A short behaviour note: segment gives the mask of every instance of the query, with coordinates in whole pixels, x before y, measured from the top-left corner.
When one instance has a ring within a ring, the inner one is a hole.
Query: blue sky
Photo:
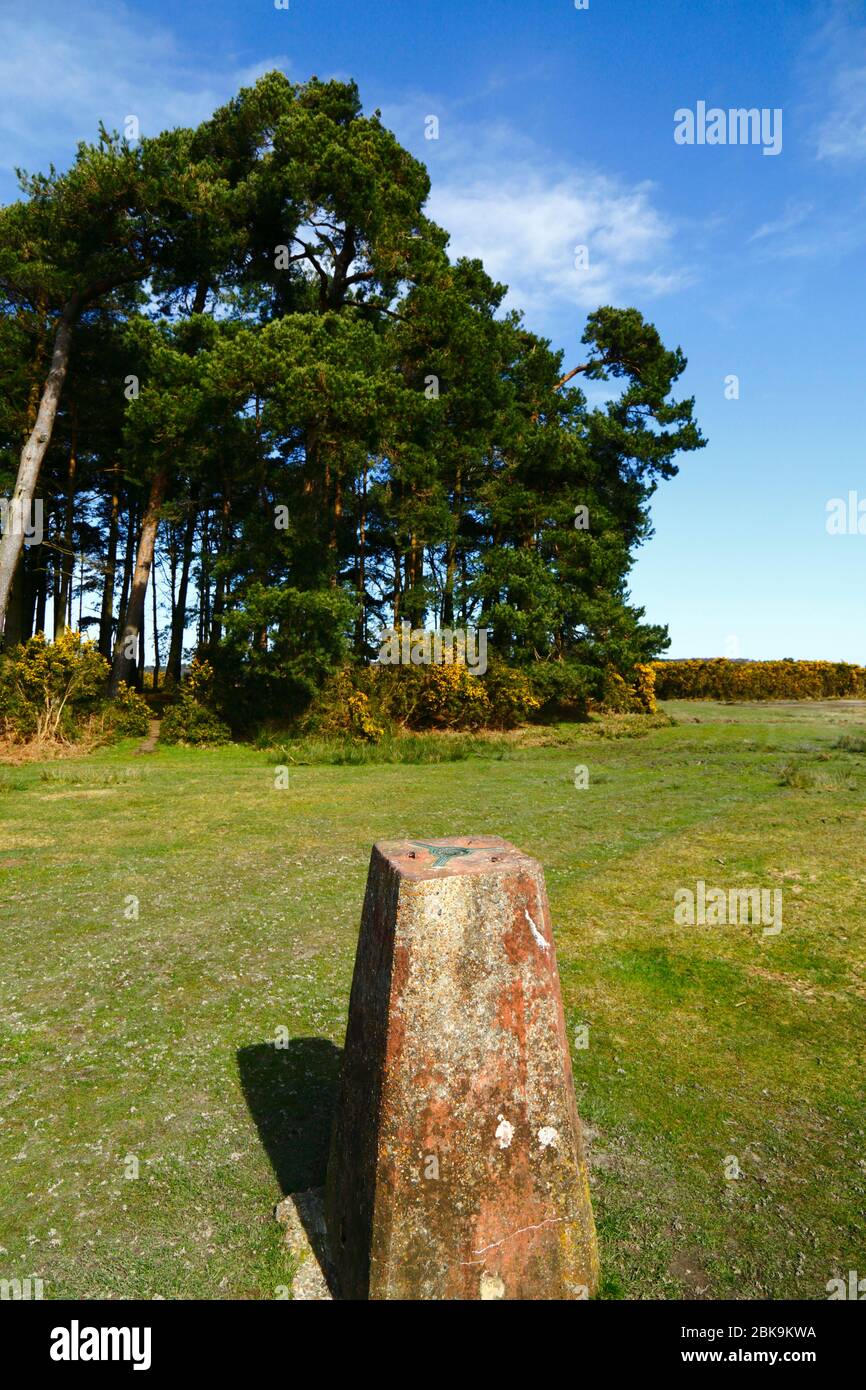
[[[866,661],[866,535],[828,535],[826,504],[853,491],[866,502],[866,338],[863,334],[866,140],[866,4],[775,0],[593,0],[584,11],[567,0],[295,0],[283,11],[270,0],[146,0],[125,4],[104,0],[0,0],[0,199],[16,197],[15,164],[33,170],[68,163],[77,138],[93,138],[99,118],[117,129],[134,113],[146,135],[171,124],[194,124],[258,73],[280,66],[295,81],[314,75],[356,78],[363,99],[427,165],[432,177],[431,214],[452,233],[452,254],[480,255],[492,273],[512,286],[511,302],[576,365],[586,313],[599,303],[638,306],[690,360],[682,391],[696,396],[697,417],[710,441],[653,500],[654,538],[641,550],[631,589],[651,620],[670,624],[673,655],[795,656]],[[706,106],[782,109],[782,152],[768,157],[759,145],[676,144],[674,112]],[[439,140],[425,140],[425,117],[439,118]],[[588,247],[589,269],[574,268],[577,245]],[[739,378],[739,399],[726,399],[726,377]]]

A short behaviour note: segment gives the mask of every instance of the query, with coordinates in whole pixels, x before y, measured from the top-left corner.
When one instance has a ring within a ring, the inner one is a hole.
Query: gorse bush
[[[109,671],[108,663],[92,643],[74,631],[65,631],[51,644],[39,633],[0,658],[0,726],[4,737],[37,742],[72,742],[80,731],[84,720],[96,712],[102,700]]]
[[[650,714],[655,713],[657,708],[656,697],[656,674],[654,666],[649,663],[638,663],[634,668],[633,692],[634,707],[643,712]]]
[[[511,729],[525,723],[536,716],[542,707],[542,698],[536,693],[529,675],[524,670],[511,667],[500,661],[492,660],[483,680],[490,711],[488,721],[489,726],[498,729]]]
[[[325,735],[345,735],[373,743],[397,728],[413,731],[446,730],[511,729],[536,715],[542,704],[525,672],[494,661],[484,675],[475,675],[460,657],[435,664],[359,667],[345,666],[325,686],[301,722],[302,730]]]
[[[121,682],[116,697],[105,711],[105,724],[109,730],[119,736],[144,736],[148,731],[151,714],[145,698],[125,683]]]
[[[231,729],[215,707],[218,696],[218,681],[213,667],[208,661],[194,657],[187,676],[182,685],[177,702],[171,705],[164,714],[160,727],[160,740],[167,744],[185,744],[195,746],[219,745],[230,743],[232,736]]]
[[[592,702],[602,703],[603,676],[599,668],[589,667],[573,662],[550,661],[538,663],[528,669],[527,677],[534,695],[539,700],[538,717],[544,721],[557,718],[585,720]]]
[[[640,713],[653,714],[656,709],[655,686],[655,672],[653,666],[646,664],[637,664],[628,682],[618,671],[609,670],[605,673],[600,704],[602,709],[616,713]]]
[[[219,745],[231,742],[231,731],[216,713],[187,694],[183,694],[178,702],[167,710],[160,724],[160,741],[167,744],[185,744],[195,746]]]
[[[346,665],[328,680],[300,723],[304,731],[328,737],[347,737],[374,743],[385,734],[385,725],[375,717],[369,688],[371,684],[364,671],[354,671]]]
[[[475,674],[458,653],[440,662],[402,665],[343,666],[325,685],[296,725],[300,733],[374,743],[395,732],[510,730],[530,723],[559,717],[585,719],[592,708],[630,714],[654,713],[654,671],[650,665],[637,666],[627,681],[613,671],[590,682],[584,671],[561,663],[539,663],[529,667],[512,666],[493,657],[483,674]]]
[[[662,699],[787,700],[866,697],[866,667],[842,662],[781,660],[777,661],[737,662],[721,658],[705,660],[666,661],[654,662],[656,693]]]
[[[143,697],[123,682],[113,701],[105,695],[110,666],[92,642],[67,629],[51,644],[41,632],[0,657],[0,736],[17,744],[52,745],[95,744],[122,737],[146,735],[151,714]]]
[[[490,719],[491,706],[483,678],[473,675],[461,661],[453,661],[437,665],[399,666],[377,670],[375,684],[383,709],[400,724],[412,730],[437,729],[477,729],[485,726]]]

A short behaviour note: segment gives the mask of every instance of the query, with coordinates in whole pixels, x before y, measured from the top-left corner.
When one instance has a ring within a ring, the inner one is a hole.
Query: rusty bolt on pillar
[[[355,1299],[586,1299],[598,1285],[597,1248],[544,880],[540,864],[498,837],[457,837],[449,840],[382,842],[373,847],[353,979],[341,1083],[333,1129],[325,1198],[329,1245],[341,1297]]]

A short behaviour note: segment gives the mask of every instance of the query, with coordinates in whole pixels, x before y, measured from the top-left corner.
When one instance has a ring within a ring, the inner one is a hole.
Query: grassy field
[[[573,1051],[578,1102],[591,1148],[605,1298],[825,1298],[828,1278],[866,1269],[866,930],[866,706],[839,704],[755,705],[669,704],[675,724],[620,738],[588,726],[478,744],[481,755],[443,763],[304,764],[295,748],[286,789],[275,789],[272,755],[245,748],[136,754],[134,741],[83,759],[0,769],[0,1278],[41,1276],[47,1297],[273,1298],[289,1276],[288,1260],[272,1210],[282,1194],[321,1182],[370,844],[374,839],[498,832],[542,859],[548,881],[568,1023],[589,1025],[589,1047]],[[674,926],[673,892],[700,880],[726,888],[752,885],[783,889],[784,930],[774,937],[753,926]],[[575,765],[589,767],[589,789],[574,787]],[[743,1176],[726,1179],[733,1156]],[[291,1045],[272,1046],[281,1029]]]

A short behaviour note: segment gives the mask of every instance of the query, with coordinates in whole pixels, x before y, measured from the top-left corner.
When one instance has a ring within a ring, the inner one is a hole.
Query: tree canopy
[[[673,394],[686,364],[636,308],[600,307],[587,318],[584,360],[574,367],[503,304],[506,287],[491,280],[480,261],[449,258],[447,232],[426,217],[427,171],[362,104],[353,82],[293,82],[272,71],[197,127],[130,143],[101,129],[95,144],[81,144],[68,172],[21,177],[22,199],[0,210],[0,491],[43,510],[42,539],[29,546],[7,524],[0,547],[0,622],[7,646],[44,629],[50,611],[55,637],[69,626],[90,629],[113,666],[113,686],[141,678],[149,596],[152,658],[174,684],[194,648],[232,683],[251,718],[302,704],[337,664],[374,660],[380,631],[392,625],[487,627],[496,656],[518,667],[626,671],[664,649],[668,637],[629,601],[628,575],[637,548],[650,535],[649,502],[659,481],[676,475],[678,454],[703,446],[690,401]],[[589,406],[582,379],[611,383],[610,401]]]

